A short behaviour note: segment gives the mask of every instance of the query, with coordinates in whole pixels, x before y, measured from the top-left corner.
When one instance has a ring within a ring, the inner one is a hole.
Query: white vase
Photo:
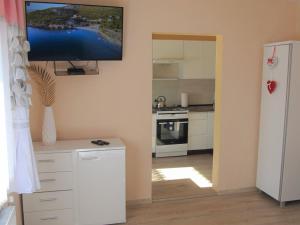
[[[53,110],[51,106],[46,106],[44,109],[44,117],[42,129],[42,141],[44,145],[48,145],[55,144],[56,142],[56,128],[54,119]]]

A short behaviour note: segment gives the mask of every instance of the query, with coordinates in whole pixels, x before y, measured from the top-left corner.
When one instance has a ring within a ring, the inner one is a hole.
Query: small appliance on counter
[[[188,94],[186,93],[181,93],[181,107],[185,107],[184,108],[188,107]]]
[[[161,108],[166,107],[166,97],[164,96],[158,96],[155,100],[156,106],[154,107],[158,108]]]

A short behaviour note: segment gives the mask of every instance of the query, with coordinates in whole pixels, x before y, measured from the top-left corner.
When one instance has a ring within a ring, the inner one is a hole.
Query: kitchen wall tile
[[[180,105],[180,94],[183,92],[188,93],[189,97],[189,104],[195,105],[196,104],[212,104],[214,101],[215,83],[215,79],[191,79],[187,80],[154,80],[152,90],[153,91],[152,96],[153,104],[156,97],[163,95],[167,98],[167,105],[169,106],[176,105]]]

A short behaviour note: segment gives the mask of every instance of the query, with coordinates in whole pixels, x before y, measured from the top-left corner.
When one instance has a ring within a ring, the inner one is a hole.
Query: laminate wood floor
[[[218,195],[183,200],[158,201],[151,204],[133,205],[127,207],[127,225],[293,225],[300,224],[300,202],[289,203],[285,208],[280,208],[278,202],[270,198],[266,194],[255,192],[251,192],[247,193],[232,194],[222,195]]]
[[[193,155],[177,157],[157,158],[153,158],[152,167],[152,199],[155,200],[173,199],[184,198],[189,198],[197,196],[208,196],[216,194],[212,188],[212,154],[200,154],[198,155]]]

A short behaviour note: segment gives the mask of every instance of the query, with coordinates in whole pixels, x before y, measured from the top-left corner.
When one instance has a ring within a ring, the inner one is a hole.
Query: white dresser
[[[122,223],[126,223],[125,170],[125,146],[120,139],[108,139],[111,145],[105,146],[98,146],[90,143],[91,140],[79,140],[59,141],[54,145],[48,146],[44,146],[40,143],[34,143],[34,146],[41,185],[41,189],[37,193],[23,195],[23,205],[24,221],[25,225],[96,225]]]

